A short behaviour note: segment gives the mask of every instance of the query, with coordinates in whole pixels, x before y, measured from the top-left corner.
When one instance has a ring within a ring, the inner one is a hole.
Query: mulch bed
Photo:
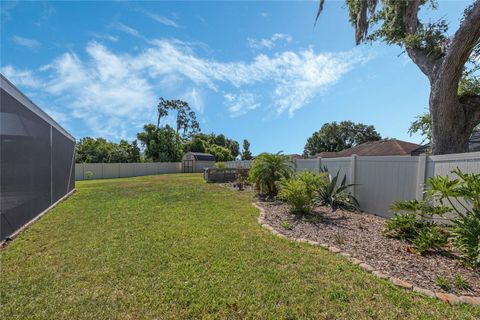
[[[409,243],[399,240],[387,238],[382,233],[386,219],[371,214],[350,212],[338,209],[334,212],[328,207],[317,207],[310,216],[300,216],[290,213],[288,205],[278,202],[260,202],[259,204],[266,212],[265,221],[281,234],[291,238],[303,238],[334,246],[371,265],[377,270],[409,282],[415,286],[436,291],[446,292],[434,282],[438,275],[449,279],[453,289],[448,292],[460,295],[480,295],[480,271],[476,271],[464,266],[457,256],[451,253],[428,253],[422,256],[409,252]],[[455,288],[453,279],[457,275],[461,275],[468,281],[470,289]]]

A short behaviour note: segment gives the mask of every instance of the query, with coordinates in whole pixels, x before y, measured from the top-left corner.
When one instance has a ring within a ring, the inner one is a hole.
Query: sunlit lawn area
[[[222,186],[204,183],[200,175],[180,174],[109,180],[77,182],[77,192],[42,218],[1,251],[1,319],[128,319],[243,318],[268,319],[288,318],[331,319],[343,318],[406,319],[480,319],[480,308],[465,305],[453,306],[400,289],[363,271],[345,260],[323,249],[293,242],[273,236],[257,224],[258,211],[251,205],[252,199],[249,193],[234,192]]]

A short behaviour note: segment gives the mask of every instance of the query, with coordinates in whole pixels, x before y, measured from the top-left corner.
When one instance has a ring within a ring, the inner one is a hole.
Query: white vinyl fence
[[[151,175],[155,175],[169,173],[182,173],[182,162],[163,162],[161,163],[85,163],[75,164],[75,180],[96,179],[118,178]],[[91,177],[87,176],[91,173]]]
[[[296,171],[308,170],[318,172],[320,168],[326,167],[330,175],[334,175],[339,171],[342,178],[345,174],[347,183],[357,184],[352,191],[354,195],[359,201],[362,210],[389,218],[394,214],[388,209],[394,201],[402,200],[421,199],[423,195],[424,185],[428,178],[437,175],[451,175],[451,171],[457,167],[467,173],[480,173],[480,152],[434,156],[428,156],[424,155],[416,156],[356,156],[341,158],[313,159],[296,159]]]
[[[253,160],[238,160],[234,161],[228,161],[224,162],[227,168],[246,168],[244,169],[250,168],[251,164],[252,164]]]

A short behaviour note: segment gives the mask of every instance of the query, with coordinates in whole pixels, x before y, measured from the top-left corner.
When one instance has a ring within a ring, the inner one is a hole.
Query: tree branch
[[[407,1],[404,9],[403,22],[405,26],[405,33],[411,35],[416,34],[419,24],[418,14],[420,5],[420,0],[413,0],[411,1]],[[432,58],[425,53],[423,49],[410,48],[406,48],[407,53],[412,60],[420,69],[427,77],[431,77],[435,62]]]
[[[480,0],[476,0],[462,22],[459,28],[454,35],[448,48],[442,64],[442,68],[441,72],[448,77],[447,81],[458,83],[462,74],[464,66],[471,54],[473,49],[480,39]]]

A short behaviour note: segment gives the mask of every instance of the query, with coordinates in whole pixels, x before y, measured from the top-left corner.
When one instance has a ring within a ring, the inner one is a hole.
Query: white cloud
[[[265,18],[269,16],[269,13],[265,12],[261,12],[260,15]]]
[[[141,11],[151,18],[159,23],[164,25],[173,27],[178,28],[180,28],[180,26],[173,20],[160,15],[144,11]]]
[[[23,86],[31,88],[37,88],[40,86],[41,82],[33,76],[32,71],[28,70],[16,70],[12,65],[8,65],[1,68],[1,73],[14,84],[19,86]]]
[[[112,26],[113,28],[130,35],[144,40],[147,41],[148,41],[145,37],[141,35],[139,31],[125,24],[118,22],[116,22],[112,24]]]
[[[273,49],[279,41],[280,42],[289,43],[293,40],[292,37],[286,34],[278,33],[274,33],[271,38],[267,39],[261,39],[247,38],[248,44],[250,48],[259,50],[262,49]]]
[[[180,99],[185,101],[189,103],[190,107],[191,107],[196,111],[200,113],[203,113],[204,108],[204,104],[202,95],[200,91],[194,87],[189,90],[185,91],[180,97]]]
[[[342,78],[347,72],[371,58],[364,55],[357,49],[353,51],[332,53],[316,53],[311,48],[298,51],[285,51],[270,55],[260,54],[250,61],[234,61],[226,62],[199,56],[195,50],[198,46],[176,40],[159,39],[149,42],[149,48],[134,54],[128,54],[112,52],[104,45],[91,41],[86,48],[88,59],[81,59],[73,52],[65,53],[34,73],[28,70],[17,70],[10,66],[3,68],[2,72],[15,83],[38,90],[51,96],[56,106],[65,106],[62,112],[84,121],[94,134],[112,138],[129,138],[132,134],[130,130],[156,118],[156,106],[159,94],[169,98],[182,98],[188,101],[197,111],[202,112],[204,108],[203,96],[207,90],[216,94],[220,94],[228,111],[233,118],[251,111],[272,108],[279,114],[287,113],[292,117],[295,111],[309,103],[317,95],[323,93]]]
[[[254,94],[248,93],[241,93],[237,95],[231,93],[224,94],[225,103],[230,113],[231,117],[236,117],[245,114],[250,111],[256,109],[260,107],[260,103],[256,102]]]
[[[12,38],[13,41],[18,45],[26,47],[31,49],[35,49],[39,47],[41,44],[40,42],[36,40],[14,35]]]

